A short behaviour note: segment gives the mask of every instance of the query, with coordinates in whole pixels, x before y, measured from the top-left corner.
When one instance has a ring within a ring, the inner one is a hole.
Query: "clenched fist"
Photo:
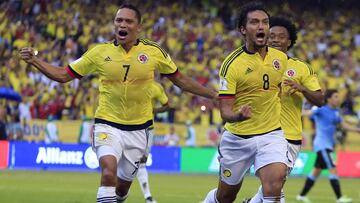
[[[22,59],[26,62],[31,64],[32,63],[33,63],[36,58],[36,56],[38,52],[39,51],[37,51],[30,47],[25,47],[20,50],[19,54],[21,58]]]

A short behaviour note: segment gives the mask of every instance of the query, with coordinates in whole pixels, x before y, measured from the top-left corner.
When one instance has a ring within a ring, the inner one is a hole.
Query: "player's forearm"
[[[221,111],[221,115],[222,119],[226,122],[232,123],[234,122],[238,122],[242,119],[239,118],[241,117],[239,113],[237,113],[230,111]]]
[[[346,130],[360,133],[360,128],[353,126],[350,125],[345,122],[342,122],[341,125],[342,128]]]
[[[157,113],[161,113],[166,111],[169,110],[170,106],[168,105],[163,105],[163,106],[156,108],[154,108],[154,113],[156,114]]]
[[[324,96],[322,92],[321,91],[321,90],[316,91],[312,91],[306,88],[304,88],[306,89],[302,92],[306,99],[312,104],[320,107],[321,106],[324,104]]]
[[[60,67],[54,66],[40,59],[35,59],[31,64],[34,66],[41,72],[49,78],[58,82],[64,83],[69,81],[72,79],[70,75],[68,74],[64,68]]]
[[[302,116],[305,116],[310,117],[312,115],[312,111],[310,110],[302,110]]]
[[[215,99],[217,96],[217,92],[209,89],[203,86],[199,83],[195,81],[189,77],[180,73],[177,75],[168,77],[174,84],[182,89],[182,90],[198,95],[211,99]]]

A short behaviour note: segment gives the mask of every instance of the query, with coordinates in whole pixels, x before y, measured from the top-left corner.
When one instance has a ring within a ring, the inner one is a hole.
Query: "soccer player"
[[[81,57],[64,68],[54,66],[36,57],[35,52],[32,48],[27,47],[20,50],[20,57],[28,63],[34,66],[40,71],[51,79],[60,82],[68,82],[75,78],[81,79],[84,75],[95,73],[99,74],[99,104],[96,111],[93,138],[93,147],[97,155],[101,169],[101,180],[97,195],[97,202],[123,202],[128,196],[129,189],[140,165],[142,157],[147,153],[149,129],[153,122],[153,110],[151,102],[151,85],[154,80],[154,74],[155,70],[166,76],[176,85],[186,91],[212,99],[217,98],[217,93],[204,87],[190,78],[180,73],[168,54],[157,44],[149,40],[137,38],[141,31],[141,14],[135,6],[126,4],[121,6],[117,12],[113,21],[114,25],[115,40],[113,42],[100,44],[89,50]],[[114,191],[117,184],[118,190]]]
[[[153,110],[154,115],[157,113],[165,112],[169,109],[168,98],[162,85],[156,82],[153,82],[151,86],[152,92],[152,105],[154,109]],[[138,180],[145,199],[145,203],[156,203],[156,202],[153,198],[150,191],[150,187],[148,177],[148,173],[146,169],[146,165],[147,157],[145,157],[142,164],[140,164],[137,175]],[[149,133],[148,144],[148,150],[150,150],[153,142],[153,137],[154,133],[150,132],[152,133]],[[153,130],[153,129],[152,125],[149,129]],[[161,105],[157,105],[157,103],[160,103]]]
[[[205,198],[204,203],[228,203],[234,201],[242,183],[243,178],[250,166],[254,164],[256,174],[260,179],[263,186],[264,203],[279,202],[283,181],[287,174],[287,169],[291,164],[291,157],[287,157],[287,142],[284,137],[280,122],[280,113],[281,109],[279,96],[281,80],[287,65],[287,56],[282,52],[266,45],[269,34],[269,15],[261,3],[250,3],[242,7],[239,16],[238,27],[245,40],[245,45],[232,52],[224,61],[219,71],[220,81],[219,93],[221,118],[226,122],[219,146],[220,177],[218,187],[210,191]]]
[[[297,59],[288,57],[288,66],[283,77],[284,83],[281,98],[281,115],[280,119],[281,125],[288,143],[288,149],[293,161],[293,166],[301,148],[302,136],[302,122],[301,118],[303,102],[304,97],[314,105],[321,106],[323,102],[323,97],[317,76],[307,64]],[[297,34],[296,26],[289,20],[283,17],[270,17],[270,36],[268,42],[270,46],[279,50],[286,54],[291,47],[296,43]],[[261,203],[263,197],[262,188],[261,185],[257,193],[253,198],[244,200],[243,203]],[[285,197],[282,192],[281,197],[281,202],[285,202]]]
[[[335,201],[338,203],[348,203],[352,202],[352,199],[342,195],[340,187],[339,179],[336,174],[336,167],[330,155],[334,148],[335,142],[336,144],[334,134],[338,125],[340,125],[343,129],[351,131],[360,132],[360,128],[354,127],[346,123],[341,117],[339,113],[339,109],[340,101],[339,96],[337,90],[330,89],[325,92],[325,101],[326,105],[320,108],[313,108],[312,110],[304,111],[304,115],[311,116],[314,118],[316,127],[316,133],[315,138],[313,142],[313,149],[317,154],[314,166],[315,167],[312,172],[307,178],[304,186],[300,194],[295,198],[299,201],[307,203],[312,202],[305,196],[310,190],[323,169],[329,169],[330,174],[329,179],[331,185],[336,195],[337,200]]]

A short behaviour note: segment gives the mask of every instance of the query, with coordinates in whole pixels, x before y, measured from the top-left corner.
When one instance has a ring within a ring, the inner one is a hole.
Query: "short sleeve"
[[[67,70],[71,76],[75,78],[75,77],[80,79],[81,77],[91,73],[95,72],[97,68],[96,63],[92,60],[90,59],[95,58],[96,52],[95,47],[87,52],[78,59],[68,65]]]
[[[321,108],[317,107],[318,106],[313,106],[311,109],[311,111],[313,115],[317,115],[320,114]]]
[[[169,54],[168,54],[164,51],[162,49],[158,51],[157,51],[155,55],[156,61],[157,59],[157,68],[160,73],[164,75],[169,75],[174,74],[177,72],[177,68],[175,64],[172,60]]]
[[[222,98],[231,97],[235,95],[236,91],[236,85],[237,81],[235,69],[232,65],[226,66],[224,62],[220,69],[219,74],[219,97]]]
[[[306,67],[306,71],[304,72],[304,76],[303,76],[301,81],[302,85],[306,87],[307,88],[312,91],[316,91],[321,89],[318,79],[317,75],[314,73],[313,72],[311,68],[307,65],[305,65]]]

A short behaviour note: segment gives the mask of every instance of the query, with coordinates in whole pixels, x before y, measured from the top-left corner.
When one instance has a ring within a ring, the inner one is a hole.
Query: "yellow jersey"
[[[99,103],[95,115],[95,122],[100,121],[104,123],[110,122],[110,124],[114,125],[123,130],[135,130],[144,129],[152,125],[153,114],[152,99],[152,90],[151,86],[154,81],[154,71],[157,70],[162,74],[173,74],[177,73],[177,67],[167,53],[157,44],[151,41],[144,39],[139,39],[137,44],[135,45],[127,52],[119,45],[117,45],[113,42],[99,44],[86,52],[82,57],[68,65],[67,69],[68,73],[74,77],[80,78],[85,75],[96,72],[99,76]]]
[[[281,125],[285,135],[286,139],[296,141],[302,141],[302,122],[301,118],[302,110],[304,96],[301,92],[297,92],[291,95],[288,95],[287,92],[290,88],[283,85],[282,87],[281,104],[282,105],[281,112]],[[288,65],[283,77],[283,79],[288,79],[293,80],[297,83],[307,88],[312,91],[316,91],[321,89],[317,76],[311,67],[305,63],[297,59],[289,58],[288,61]]]
[[[230,54],[224,61],[220,69],[219,74],[220,79],[219,98],[235,97],[233,112],[238,112],[241,105],[250,105],[252,109],[252,115],[250,119],[241,122],[225,123],[225,129],[236,135],[247,136],[263,134],[274,130],[280,128],[280,114],[281,108],[279,95],[281,80],[287,65],[287,56],[282,52],[267,46],[267,53],[264,60],[258,52],[254,53],[247,51],[245,45]]]

